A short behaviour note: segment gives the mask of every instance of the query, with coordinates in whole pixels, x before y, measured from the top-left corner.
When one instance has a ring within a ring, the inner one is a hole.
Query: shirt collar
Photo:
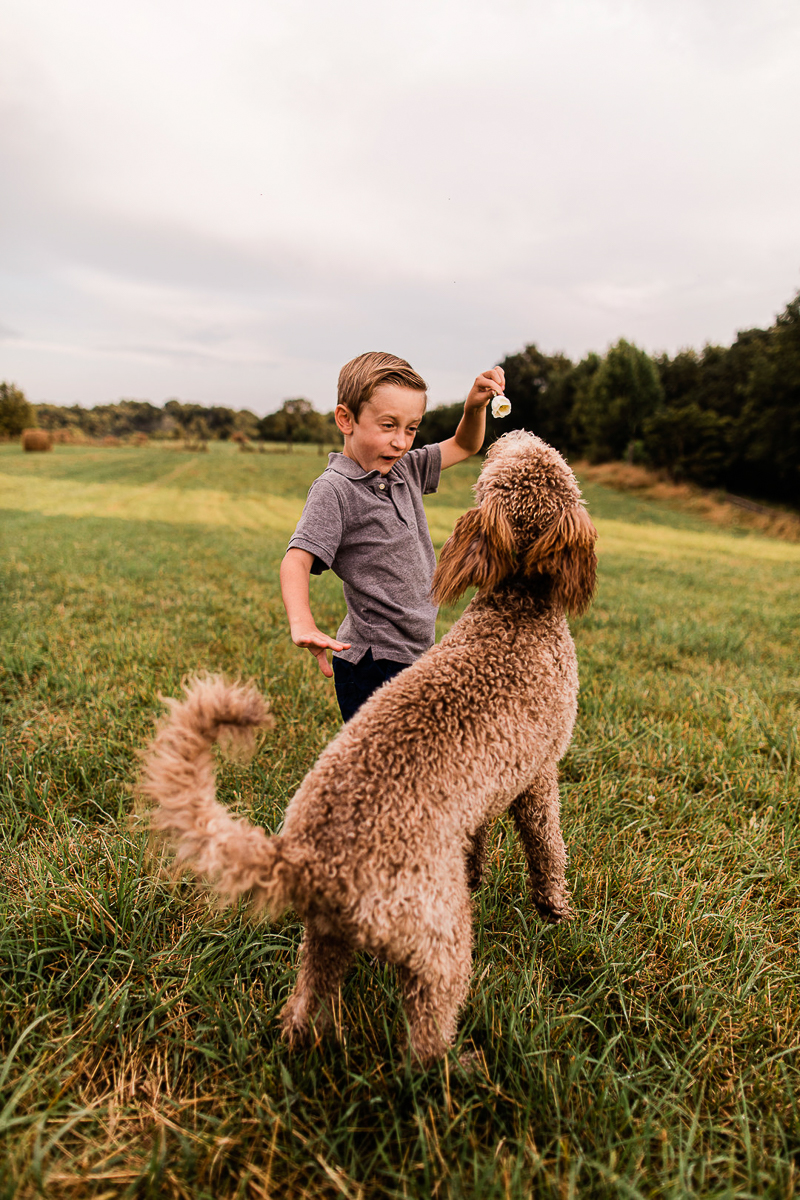
[[[403,483],[404,481],[395,463],[385,477],[377,470],[367,472],[354,460],[339,452],[329,453],[328,468],[334,470],[352,480],[365,483],[374,489],[382,483],[389,484]]]

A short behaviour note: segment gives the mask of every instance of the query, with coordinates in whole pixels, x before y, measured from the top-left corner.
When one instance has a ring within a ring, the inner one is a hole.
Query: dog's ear
[[[593,596],[596,583],[596,557],[594,548],[597,532],[585,508],[580,504],[574,504],[562,512],[559,516],[526,551],[523,562],[523,571],[527,574],[547,574],[553,579],[553,599],[562,605],[567,612],[577,614],[586,610]]]
[[[436,603],[452,603],[470,586],[490,591],[510,572],[514,564],[514,538],[511,526],[497,504],[485,502],[481,506],[470,510],[457,520],[453,533],[443,547],[433,579],[432,594]]]

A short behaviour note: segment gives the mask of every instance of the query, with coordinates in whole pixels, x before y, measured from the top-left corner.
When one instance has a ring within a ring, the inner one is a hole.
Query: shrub
[[[18,438],[25,430],[34,426],[36,422],[36,415],[34,410],[27,400],[23,392],[14,385],[4,382],[0,386],[0,437]]]

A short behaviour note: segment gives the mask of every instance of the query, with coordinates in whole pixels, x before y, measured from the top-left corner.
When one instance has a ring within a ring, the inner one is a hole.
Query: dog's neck
[[[527,618],[533,620],[541,619],[545,615],[556,611],[560,614],[564,609],[552,600],[553,580],[549,575],[527,576],[520,575],[510,576],[489,592],[476,595],[470,606],[484,610],[491,610],[500,613],[510,609],[514,612],[516,620]]]

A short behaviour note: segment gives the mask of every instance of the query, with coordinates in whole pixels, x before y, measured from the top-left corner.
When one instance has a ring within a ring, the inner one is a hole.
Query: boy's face
[[[416,433],[425,411],[426,393],[394,384],[384,384],[375,391],[370,399],[362,408],[357,423],[345,405],[338,405],[335,411],[336,422],[345,439],[344,454],[355,461],[367,472],[377,470],[384,476],[411,448]]]

